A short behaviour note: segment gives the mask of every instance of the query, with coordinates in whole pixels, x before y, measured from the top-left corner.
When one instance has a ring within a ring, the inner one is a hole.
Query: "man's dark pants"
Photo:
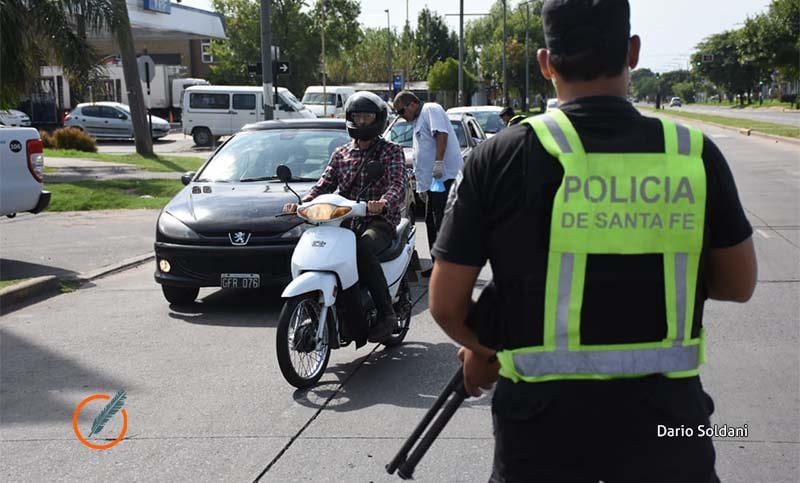
[[[562,381],[538,383],[548,385],[534,395],[530,393],[532,384],[522,382],[515,384],[501,377],[495,392],[493,404],[495,447],[494,466],[490,483],[544,482],[575,483],[674,483],[720,483],[714,469],[715,455],[711,437],[697,437],[697,425],[709,426],[709,417],[713,410],[713,401],[702,389],[698,378],[683,380],[667,380],[662,376],[652,376],[633,383],[629,380],[605,381],[579,381],[585,384],[566,384]],[[668,428],[693,428],[695,436],[659,437],[659,425]]]
[[[445,209],[450,190],[454,180],[450,179],[444,181],[445,189],[443,192],[434,192],[430,190],[426,192],[427,197],[426,206],[426,215],[425,219],[429,248],[431,251],[435,243],[438,232],[441,227],[444,216]]]
[[[365,230],[357,239],[357,263],[360,282],[367,286],[380,315],[385,315],[391,307],[391,301],[386,280],[380,265],[377,255],[390,246],[395,234],[394,228],[387,222],[380,218],[371,218]]]

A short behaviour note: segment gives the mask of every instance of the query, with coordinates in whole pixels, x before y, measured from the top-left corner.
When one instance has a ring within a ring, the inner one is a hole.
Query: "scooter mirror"
[[[384,171],[383,165],[377,161],[371,161],[366,165],[367,181],[371,183],[375,181],[383,175]]]
[[[292,176],[291,170],[288,166],[284,165],[279,165],[276,170],[276,175],[282,182],[286,183],[291,180]]]

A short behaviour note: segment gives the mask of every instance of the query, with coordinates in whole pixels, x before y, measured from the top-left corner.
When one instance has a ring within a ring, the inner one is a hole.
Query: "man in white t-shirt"
[[[422,103],[416,95],[409,91],[401,91],[394,97],[394,107],[398,115],[407,121],[414,123],[413,147],[415,154],[416,191],[427,194],[426,209],[426,225],[429,247],[432,248],[443,219],[445,207],[450,188],[463,164],[459,142],[445,110],[438,104],[430,102]],[[423,276],[430,276],[430,269],[422,272]]]

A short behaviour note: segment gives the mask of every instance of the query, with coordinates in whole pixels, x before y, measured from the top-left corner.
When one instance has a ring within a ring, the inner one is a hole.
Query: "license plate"
[[[260,288],[260,274],[238,273],[223,273],[221,276],[221,288],[228,288],[255,289]]]

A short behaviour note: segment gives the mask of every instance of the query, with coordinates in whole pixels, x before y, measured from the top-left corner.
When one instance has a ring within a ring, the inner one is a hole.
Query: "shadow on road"
[[[298,390],[292,395],[296,402],[304,406],[342,412],[354,411],[376,405],[386,404],[410,408],[429,408],[439,394],[439,388],[443,389],[459,366],[456,356],[456,347],[450,343],[431,344],[424,342],[412,341],[395,348],[382,348],[354,361],[330,366],[326,372],[327,376],[335,376],[336,381],[326,382],[306,390]],[[465,400],[464,407],[490,405],[490,397]],[[430,394],[431,388],[437,388],[435,394]]]
[[[218,290],[191,304],[183,305],[170,304],[170,318],[198,325],[214,325],[236,327],[262,327],[275,326],[283,304],[283,300],[280,296],[282,289],[269,287],[255,291],[243,290]]]
[[[74,278],[79,274],[71,270],[45,265],[16,260],[0,259],[0,281],[14,280],[49,275],[55,275],[60,278]]]

